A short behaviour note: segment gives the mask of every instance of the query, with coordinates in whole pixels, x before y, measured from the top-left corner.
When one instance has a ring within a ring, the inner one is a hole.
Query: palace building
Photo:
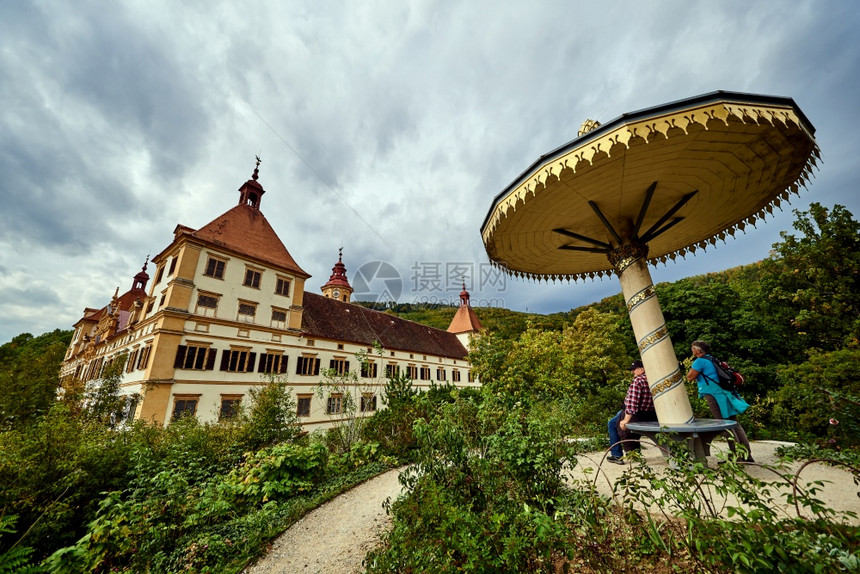
[[[478,386],[471,376],[467,355],[470,338],[482,328],[464,286],[459,309],[446,332],[351,303],[352,291],[340,253],[321,295],[305,292],[304,285],[310,275],[297,264],[259,208],[265,191],[258,181],[259,161],[251,179],[240,187],[239,203],[198,230],[178,224],[172,242],[150,261],[156,267],[151,285],[146,263],[133,278],[131,289],[120,295],[118,287],[109,304],[101,308],[87,308],[74,327],[74,335],[61,368],[61,378],[75,378],[97,386],[108,365],[124,360],[120,392],[127,397],[126,420],[139,419],[165,424],[179,416],[191,414],[206,423],[234,415],[250,398],[249,391],[276,378],[292,387],[300,420],[306,427],[328,426],[342,414],[341,395],[318,390],[326,369],[355,374],[361,391],[360,411],[371,414],[382,403],[376,399],[389,374],[406,373],[418,388],[445,381],[460,386]],[[367,355],[363,363],[356,359],[356,354]]]

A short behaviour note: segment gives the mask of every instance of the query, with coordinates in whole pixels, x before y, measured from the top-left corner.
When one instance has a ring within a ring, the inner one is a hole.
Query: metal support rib
[[[647,239],[643,239],[644,241],[648,241],[652,240],[665,232],[674,226],[678,223],[685,219],[684,217],[676,217],[670,222],[658,230],[654,232],[647,236]]]
[[[587,252],[596,253],[607,254],[612,250],[603,248],[591,247],[586,247],[570,245],[563,245],[558,247],[558,249],[567,250]]]
[[[638,233],[645,216],[651,200],[655,191],[658,182],[654,181],[648,188],[642,205],[633,230],[633,236],[638,239]]]
[[[588,243],[592,244],[607,250],[613,248],[610,244],[582,235],[572,232],[562,228],[552,229],[553,232],[582,241]]]
[[[664,215],[653,225],[646,231],[640,239],[644,243],[646,243],[656,235],[652,234],[657,230],[670,218],[679,210],[693,197],[698,193],[698,189],[689,193],[684,196]],[[659,231],[662,233],[665,229]]]
[[[588,204],[593,210],[607,229],[611,234],[616,241],[619,246],[625,243],[621,238],[608,220],[600,210],[596,203],[589,201]]]

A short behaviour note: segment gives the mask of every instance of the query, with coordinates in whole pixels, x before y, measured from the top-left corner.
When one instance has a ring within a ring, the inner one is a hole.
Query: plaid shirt
[[[644,411],[651,411],[655,410],[651,392],[648,384],[646,375],[643,374],[634,378],[629,387],[624,401],[625,413],[630,414],[634,414]]]

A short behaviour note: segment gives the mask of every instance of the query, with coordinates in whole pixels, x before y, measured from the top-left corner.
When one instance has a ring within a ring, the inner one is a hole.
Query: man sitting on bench
[[[631,422],[657,421],[657,417],[646,375],[642,362],[638,360],[633,362],[630,369],[633,373],[634,377],[628,389],[624,404],[624,416],[619,422],[619,437],[623,442],[622,446],[625,454],[634,451],[639,452],[641,448],[639,440],[640,435],[634,433],[627,428],[627,424]],[[617,464],[624,464],[624,460],[610,455],[607,460]]]

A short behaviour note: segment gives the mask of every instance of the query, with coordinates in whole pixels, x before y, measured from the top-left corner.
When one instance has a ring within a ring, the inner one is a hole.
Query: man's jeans
[[[624,410],[620,410],[613,418],[609,419],[608,424],[609,441],[612,446],[610,451],[612,456],[620,459],[623,455],[622,444],[614,444],[620,441],[618,423],[624,416]]]

